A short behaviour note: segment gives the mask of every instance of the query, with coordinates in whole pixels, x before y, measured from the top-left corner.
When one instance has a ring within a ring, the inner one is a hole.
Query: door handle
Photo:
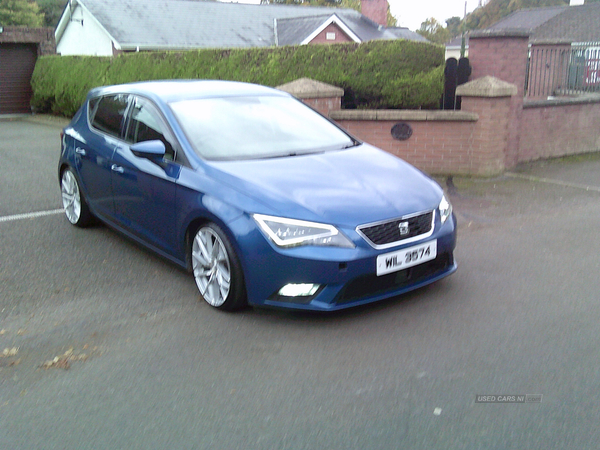
[[[114,172],[120,173],[120,174],[124,173],[124,168],[118,165],[114,164],[111,166],[111,170]]]
[[[75,150],[76,153],[82,156],[85,156],[87,152],[86,151],[86,150],[80,147],[77,147]]]

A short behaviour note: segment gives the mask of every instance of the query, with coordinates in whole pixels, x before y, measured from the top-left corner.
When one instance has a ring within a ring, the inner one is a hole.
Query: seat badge
[[[408,234],[409,232],[409,223],[407,222],[402,222],[398,224],[399,231],[401,236],[404,236]]]

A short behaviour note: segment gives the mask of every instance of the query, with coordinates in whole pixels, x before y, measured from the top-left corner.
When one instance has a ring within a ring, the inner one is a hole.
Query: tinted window
[[[130,142],[134,143],[152,140],[159,140],[163,142],[166,148],[165,159],[170,160],[175,160],[175,152],[171,141],[172,139],[167,138],[167,128],[157,108],[146,99],[137,98],[133,108],[126,138]]]
[[[92,126],[99,130],[117,137],[121,137],[121,128],[128,103],[129,95],[125,94],[116,94],[118,95],[105,96],[100,99],[92,122]]]
[[[295,99],[289,97],[271,96],[262,97],[234,97],[212,98],[174,102],[170,106],[196,152],[201,156],[208,159],[242,159],[275,157],[340,149],[354,145],[354,141],[345,133],[326,119]]]
[[[100,99],[99,97],[98,97],[90,99],[88,105],[88,114],[89,122],[93,124],[93,120],[96,110],[96,108]]]

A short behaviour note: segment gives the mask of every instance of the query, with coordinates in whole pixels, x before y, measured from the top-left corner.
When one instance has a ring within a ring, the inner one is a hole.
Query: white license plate
[[[377,257],[377,276],[379,276],[398,271],[435,259],[437,255],[437,240],[433,240],[419,245],[381,255]]]

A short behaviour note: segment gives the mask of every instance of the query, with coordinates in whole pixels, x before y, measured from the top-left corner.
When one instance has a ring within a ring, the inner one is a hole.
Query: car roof
[[[254,84],[239,82],[215,80],[156,80],[101,87],[90,90],[90,97],[119,93],[130,93],[159,99],[166,103],[183,100],[223,97],[240,96],[273,95],[290,96],[286,93],[272,88]]]

